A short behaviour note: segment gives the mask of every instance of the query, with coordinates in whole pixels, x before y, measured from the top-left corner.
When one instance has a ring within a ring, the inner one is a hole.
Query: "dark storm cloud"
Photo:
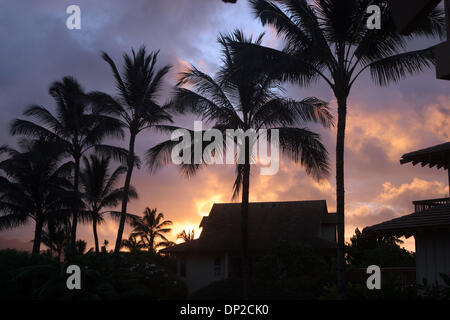
[[[226,17],[223,11],[231,7],[219,1],[192,0],[150,1],[146,0],[126,1],[117,0],[109,1],[76,1],[81,8],[82,26],[81,30],[68,30],[65,25],[67,16],[66,9],[73,1],[1,1],[0,6],[0,37],[2,45],[0,52],[0,102],[2,110],[1,129],[0,133],[3,140],[7,139],[7,126],[9,119],[19,115],[26,105],[33,103],[39,103],[51,106],[51,102],[47,92],[50,83],[66,75],[73,75],[82,83],[87,90],[103,90],[112,91],[113,85],[111,74],[106,64],[100,58],[100,51],[107,51],[115,60],[120,60],[124,51],[129,52],[131,47],[137,48],[144,44],[151,50],[161,50],[159,64],[176,64],[179,59],[196,64],[203,59],[213,68],[216,58],[211,52],[217,51],[216,37],[220,30],[229,29],[224,21]]]

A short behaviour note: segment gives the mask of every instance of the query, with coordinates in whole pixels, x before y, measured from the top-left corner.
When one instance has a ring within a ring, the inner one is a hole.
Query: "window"
[[[221,276],[221,258],[219,257],[215,257],[214,260],[214,276],[217,277]]]
[[[179,267],[179,271],[180,277],[186,277],[186,261],[185,259],[181,259],[180,262]]]

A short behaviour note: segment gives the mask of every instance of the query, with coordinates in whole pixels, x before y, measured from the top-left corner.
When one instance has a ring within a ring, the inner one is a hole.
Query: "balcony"
[[[445,204],[449,204],[450,202],[450,198],[441,198],[437,199],[433,199],[425,200],[413,201],[413,203],[415,207],[415,212],[419,212],[435,207],[439,205]]]

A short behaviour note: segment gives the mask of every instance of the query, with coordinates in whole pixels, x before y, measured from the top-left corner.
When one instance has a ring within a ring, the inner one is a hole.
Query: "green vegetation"
[[[144,299],[148,300],[173,299],[182,299],[186,297],[187,289],[184,283],[174,274],[176,270],[176,263],[172,258],[164,257],[148,252],[121,253],[117,258],[112,254],[103,253],[99,254],[91,253],[75,256],[70,264],[77,264],[82,270],[82,290],[68,290],[66,286],[67,275],[65,271],[68,263],[61,263],[54,259],[43,255],[32,257],[30,254],[13,250],[0,250],[0,299],[42,299],[65,300],[91,300]]]
[[[399,246],[403,242],[399,239],[393,236],[373,236],[362,233],[359,229],[355,229],[355,235],[350,240],[351,242],[348,247],[347,254],[347,260],[350,265],[363,268],[367,267],[370,265],[377,265],[380,267],[415,267],[415,254]]]

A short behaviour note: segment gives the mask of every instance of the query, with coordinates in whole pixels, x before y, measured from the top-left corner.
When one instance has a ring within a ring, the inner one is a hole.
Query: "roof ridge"
[[[326,202],[325,198],[320,200],[299,200],[279,201],[263,201],[253,202],[249,202],[249,205],[254,204],[270,204],[277,203],[281,204],[288,203],[298,203],[317,202]],[[216,205],[239,205],[242,203],[240,202],[220,202],[218,203],[214,203],[213,206]]]

